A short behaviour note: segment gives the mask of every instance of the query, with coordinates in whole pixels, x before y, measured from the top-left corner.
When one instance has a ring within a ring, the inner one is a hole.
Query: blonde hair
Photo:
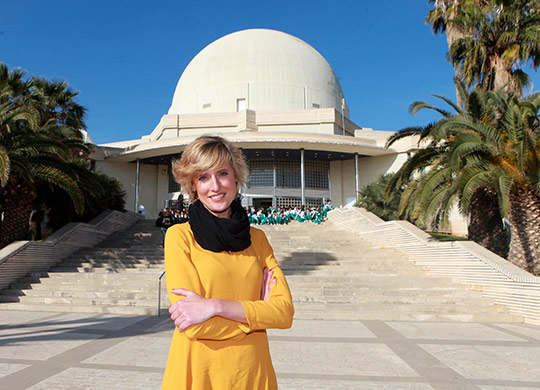
[[[222,137],[205,135],[198,138],[188,145],[179,159],[173,159],[171,164],[174,177],[176,182],[180,184],[184,193],[190,196],[191,200],[195,201],[198,197],[193,185],[193,180],[196,175],[203,171],[220,167],[226,163],[229,163],[234,172],[237,183],[236,188],[237,191],[248,181],[248,168],[247,163],[240,149]]]

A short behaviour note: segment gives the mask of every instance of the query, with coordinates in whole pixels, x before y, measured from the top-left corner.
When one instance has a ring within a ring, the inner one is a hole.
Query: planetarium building
[[[140,204],[144,205],[148,217],[155,217],[160,209],[177,200],[181,190],[171,176],[170,161],[181,154],[184,148],[197,137],[204,134],[218,135],[226,138],[242,149],[249,163],[250,181],[242,191],[244,205],[267,206],[319,205],[323,199],[331,199],[334,206],[345,206],[355,203],[358,190],[381,174],[397,170],[416,147],[414,143],[396,143],[391,150],[383,147],[390,133],[364,128],[351,121],[342,89],[330,65],[314,48],[300,39],[282,32],[262,29],[237,31],[221,38],[207,46],[193,58],[180,77],[168,113],[162,116],[154,130],[140,139],[97,145],[94,155],[98,169],[122,181],[127,194],[127,208],[135,211]]]

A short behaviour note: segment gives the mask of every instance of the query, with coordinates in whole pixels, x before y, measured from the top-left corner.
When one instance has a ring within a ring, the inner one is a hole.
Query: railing
[[[531,274],[486,249],[473,241],[457,241],[451,244],[451,248],[446,244],[433,240],[428,234],[406,221],[393,221],[385,222],[365,209],[353,208],[348,210],[340,209],[333,210],[329,215],[333,223],[355,232],[365,239],[376,245],[392,246],[396,250],[409,255],[414,259],[418,258],[418,250],[422,250],[422,257],[430,258],[430,250],[447,249],[444,257],[429,263],[430,271],[460,279],[465,283],[486,296],[494,298],[496,303],[501,303],[509,308],[510,313],[521,315],[526,323],[540,324],[540,277]],[[462,266],[455,261],[453,254],[458,251],[463,251],[468,255],[464,259],[462,254],[457,254],[462,262],[466,261],[471,265],[478,261],[481,266],[475,266],[476,272],[471,274],[471,268],[464,268],[463,275],[457,269]],[[497,272],[491,275],[484,271],[484,267]]]
[[[160,317],[161,309],[161,281],[164,275],[165,275],[165,271],[162,271],[164,272],[160,275],[158,283],[159,287],[158,288],[158,307],[157,309],[158,317]]]
[[[81,248],[94,246],[117,231],[125,230],[142,218],[139,214],[131,212],[106,211],[89,223],[70,223],[53,234],[42,242],[24,241],[15,242],[0,250],[0,290],[8,287],[18,279],[30,273],[38,273],[45,272]]]

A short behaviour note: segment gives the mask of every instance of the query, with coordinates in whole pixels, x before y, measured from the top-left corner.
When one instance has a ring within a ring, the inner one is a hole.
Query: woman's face
[[[214,215],[221,218],[230,218],[230,207],[237,194],[236,182],[236,178],[233,170],[229,163],[226,163],[219,167],[200,172],[194,177],[193,182],[194,187],[199,199],[208,211]]]

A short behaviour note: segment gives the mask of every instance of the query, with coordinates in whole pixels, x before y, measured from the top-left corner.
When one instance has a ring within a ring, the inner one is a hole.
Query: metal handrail
[[[158,311],[158,317],[160,317],[161,307],[161,281],[164,275],[165,275],[165,271],[162,271],[164,272],[160,275],[158,283],[159,287],[158,288],[158,308],[157,313]]]

